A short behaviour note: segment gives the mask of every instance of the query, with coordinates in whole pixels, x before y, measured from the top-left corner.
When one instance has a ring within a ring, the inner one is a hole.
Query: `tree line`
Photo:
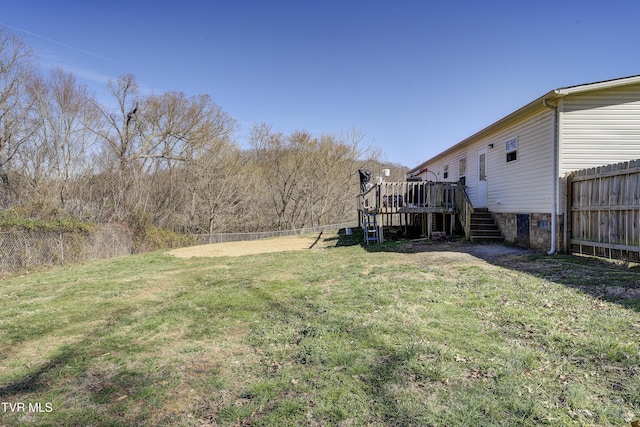
[[[71,73],[59,68],[44,73],[39,71],[30,47],[18,36],[0,28],[0,209],[7,210],[19,208],[29,216],[64,216],[95,223],[120,223],[142,217],[156,226],[183,233],[200,233],[277,230],[329,224],[354,219],[355,196],[358,192],[358,168],[382,169],[375,150],[365,146],[363,133],[355,130],[343,133],[314,135],[304,130],[284,134],[263,123],[253,125],[243,149],[237,140],[238,123],[207,95],[187,96],[178,90],[158,94],[143,94],[134,75],[125,74],[107,84],[109,99],[100,101]]]

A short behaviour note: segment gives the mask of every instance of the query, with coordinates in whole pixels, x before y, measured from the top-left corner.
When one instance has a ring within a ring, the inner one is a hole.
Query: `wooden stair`
[[[503,242],[504,240],[500,230],[491,213],[488,209],[476,208],[471,215],[471,225],[470,240],[476,242],[490,243],[491,242]]]

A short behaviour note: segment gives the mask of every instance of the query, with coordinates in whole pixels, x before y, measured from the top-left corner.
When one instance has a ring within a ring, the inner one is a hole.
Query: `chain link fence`
[[[0,232],[0,275],[10,273],[32,269],[37,267],[78,263],[91,260],[104,259],[131,254],[134,248],[133,235],[130,229],[125,226],[110,225],[99,226],[91,233],[42,230],[29,230]],[[323,231],[358,227],[358,222],[352,222],[304,228],[292,230],[244,233],[225,233],[192,235],[198,244],[205,244],[252,240],[304,234]]]
[[[258,232],[228,233],[203,234],[193,235],[198,244],[203,244],[220,243],[240,241],[257,240],[261,239],[297,235],[318,232],[325,230],[338,230],[344,228],[354,228],[359,226],[357,220],[343,223],[303,228],[299,229],[289,230]]]
[[[133,235],[126,226],[101,226],[91,233],[42,230],[28,230],[0,232],[0,274],[23,271],[42,266],[72,264],[90,260],[111,258],[118,256],[131,254],[133,246]]]

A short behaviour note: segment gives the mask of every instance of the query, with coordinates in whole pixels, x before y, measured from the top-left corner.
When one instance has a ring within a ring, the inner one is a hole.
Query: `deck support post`
[[[450,234],[453,235],[455,230],[455,215],[456,214],[452,213],[450,215]]]

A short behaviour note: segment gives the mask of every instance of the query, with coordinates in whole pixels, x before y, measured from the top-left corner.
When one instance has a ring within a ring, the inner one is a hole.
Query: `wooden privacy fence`
[[[619,259],[640,260],[640,160],[575,171],[566,178],[567,230],[571,252]]]

